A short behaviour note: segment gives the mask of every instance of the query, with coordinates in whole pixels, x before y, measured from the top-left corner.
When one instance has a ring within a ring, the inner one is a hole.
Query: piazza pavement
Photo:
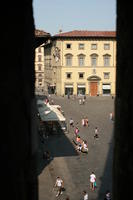
[[[55,135],[52,135],[45,139],[44,143],[40,143],[39,156],[40,154],[39,163],[39,173],[38,177],[39,183],[39,200],[56,200],[54,199],[65,200],[67,196],[71,200],[83,200],[83,190],[86,190],[88,194],[90,200],[103,200],[105,193],[107,189],[112,190],[112,171],[113,149],[113,131],[114,123],[109,118],[110,112],[114,112],[114,100],[111,96],[107,96],[87,97],[86,100],[85,105],[79,105],[79,97],[73,98],[68,99],[67,96],[63,97],[59,97],[52,94],[49,98],[50,102],[53,98],[55,104],[60,105],[64,113],[66,119],[68,131],[67,133]],[[89,150],[88,154],[80,153],[76,151],[75,146],[72,141],[74,137],[74,128],[69,128],[69,119],[73,118],[75,126],[78,122],[79,133],[81,138],[87,141]],[[56,192],[53,188],[57,176],[59,176],[63,179],[64,183],[65,190],[61,196],[55,198]],[[89,177],[92,171],[95,173],[96,177],[97,187],[95,191],[90,191],[89,186]],[[50,161],[44,162],[42,158],[42,152],[45,150],[49,150],[52,157]],[[89,127],[82,127],[81,122],[83,117],[87,117],[89,121]],[[94,131],[95,127],[98,127],[99,133],[99,138],[95,140],[94,137]]]

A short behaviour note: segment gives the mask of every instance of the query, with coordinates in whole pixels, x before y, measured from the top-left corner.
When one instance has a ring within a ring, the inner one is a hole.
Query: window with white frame
[[[110,58],[111,56],[107,54],[103,56],[104,62],[104,66],[110,66]]]

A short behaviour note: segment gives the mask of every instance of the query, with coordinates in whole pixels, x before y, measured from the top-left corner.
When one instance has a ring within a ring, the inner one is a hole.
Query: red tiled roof
[[[61,33],[54,35],[54,37],[116,37],[116,32],[114,31],[95,31],[79,30],[75,30],[73,31]]]
[[[50,33],[44,32],[46,31],[36,29],[35,32],[35,36],[50,36]]]

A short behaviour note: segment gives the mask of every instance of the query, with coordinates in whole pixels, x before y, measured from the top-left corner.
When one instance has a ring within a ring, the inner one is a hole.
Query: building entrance
[[[90,96],[97,96],[98,92],[98,83],[96,82],[90,82]]]

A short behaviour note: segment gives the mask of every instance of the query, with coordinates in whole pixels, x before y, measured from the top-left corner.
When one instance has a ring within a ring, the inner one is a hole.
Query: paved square
[[[55,104],[61,105],[65,115],[68,126],[69,132],[66,134],[51,136],[47,139],[45,141],[43,145],[44,149],[48,149],[51,153],[53,159],[47,163],[39,176],[39,200],[52,200],[56,199],[65,200],[66,197],[69,196],[70,200],[83,200],[82,190],[86,190],[89,196],[89,200],[104,200],[104,195],[107,189],[112,190],[112,169],[113,135],[113,128],[114,124],[109,117],[110,112],[114,112],[114,100],[110,96],[98,97],[87,97],[85,105],[79,105],[78,98],[74,99],[65,97],[50,96],[49,100],[53,99]],[[80,137],[87,140],[89,150],[88,154],[78,153],[75,149],[72,140],[74,136],[74,128],[69,128],[69,120],[72,116],[74,124],[78,123]],[[59,197],[55,197],[56,193],[53,189],[54,182],[57,176],[63,177],[64,182],[65,190],[63,194]],[[89,176],[93,170],[97,178],[97,187],[94,192],[90,191],[89,186]],[[81,121],[83,117],[87,117],[89,121],[89,127],[82,127]],[[97,126],[99,130],[99,138],[95,140],[94,137],[94,130]]]

